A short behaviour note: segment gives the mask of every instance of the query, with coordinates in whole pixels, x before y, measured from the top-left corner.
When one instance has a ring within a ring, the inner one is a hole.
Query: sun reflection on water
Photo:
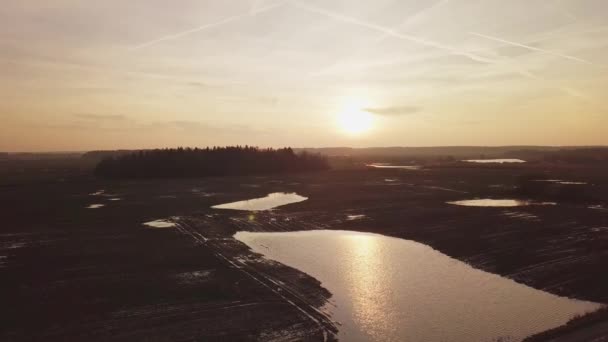
[[[384,279],[387,265],[383,265],[383,254],[377,238],[371,235],[355,234],[344,236],[341,240],[342,248],[350,253],[349,262],[345,267],[346,277],[351,285],[349,296],[352,300],[353,318],[367,335],[376,340],[387,336],[387,331],[393,330],[398,325],[394,318],[395,307],[391,300],[392,292],[387,279]]]

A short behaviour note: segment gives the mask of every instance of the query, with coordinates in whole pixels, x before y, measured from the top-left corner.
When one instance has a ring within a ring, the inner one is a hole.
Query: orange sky
[[[166,0],[98,1],[55,0],[46,2],[24,0],[5,3],[0,9],[0,151],[51,151],[243,144],[266,146],[384,146],[463,145],[608,145],[608,99],[608,2],[603,0],[470,0],[448,1],[380,0],[376,1],[276,0],[170,1]]]

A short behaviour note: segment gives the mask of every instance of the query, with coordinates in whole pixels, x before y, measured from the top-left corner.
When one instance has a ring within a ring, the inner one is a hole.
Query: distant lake
[[[525,160],[517,159],[473,159],[469,160],[463,160],[464,162],[475,163],[526,163],[526,161]]]
[[[234,237],[265,257],[298,269],[318,279],[334,295],[323,310],[339,323],[339,339],[345,341],[451,341],[455,342],[486,341],[519,341],[530,335],[562,325],[574,316],[600,309],[600,304],[564,298],[531,288],[500,276],[475,269],[469,265],[449,257],[425,245],[416,242],[373,234],[343,231],[320,231],[265,233],[239,232]]]
[[[414,170],[418,170],[422,168],[421,166],[413,165],[394,165],[383,163],[374,163],[370,164],[366,164],[367,167],[382,169],[397,169]]]
[[[269,210],[275,208],[289,204],[301,202],[307,200],[308,198],[299,195],[295,193],[284,193],[281,192],[277,193],[272,193],[262,198],[258,198],[235,202],[218,205],[211,207],[214,209],[227,209],[234,210],[257,211]]]
[[[466,200],[447,202],[449,204],[461,206],[480,207],[517,207],[535,205],[557,205],[553,202],[537,202],[525,200],[511,199],[473,199],[471,200]]]

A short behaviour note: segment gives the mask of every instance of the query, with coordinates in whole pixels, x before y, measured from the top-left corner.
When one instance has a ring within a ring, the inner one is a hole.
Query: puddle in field
[[[106,190],[101,189],[103,190],[99,190],[96,192],[89,194],[91,196],[100,196],[104,195],[105,191]]]
[[[506,211],[502,213],[503,216],[515,219],[518,219],[526,221],[540,221],[540,218],[536,215],[530,213],[522,212],[510,211]]]
[[[517,159],[473,159],[469,160],[463,160],[463,162],[475,163],[479,163],[483,164],[488,163],[502,163],[500,164],[507,163],[526,163],[526,161],[525,160]]]
[[[413,165],[394,165],[383,163],[373,163],[371,164],[366,164],[367,167],[375,168],[380,169],[395,169],[414,170],[419,170],[423,167],[419,166]]]
[[[173,222],[168,220],[162,219],[158,219],[160,220],[156,220],[143,223],[143,225],[154,228],[172,228],[176,227],[176,223]]]
[[[257,211],[269,210],[272,209],[289,204],[301,202],[307,200],[308,198],[299,195],[295,193],[284,193],[271,193],[265,197],[217,205],[212,207],[214,209],[229,209],[234,210]]]
[[[466,200],[447,202],[449,204],[461,206],[478,207],[518,207],[536,205],[558,205],[554,202],[537,202],[525,200],[509,199],[474,199],[472,200]]]
[[[339,323],[339,339],[345,341],[498,341],[518,341],[530,335],[562,325],[575,316],[599,309],[599,304],[560,297],[522,285],[500,276],[475,269],[467,264],[451,258],[425,245],[416,242],[373,234],[342,231],[321,231],[266,233],[239,232],[234,237],[246,244],[255,252],[311,275],[320,281],[333,295],[329,303],[322,309]]]
[[[347,220],[350,221],[361,220],[367,217],[365,216],[367,215],[359,214],[357,215],[347,215]]]
[[[538,180],[532,180],[535,182],[546,182],[559,184],[564,185],[585,185],[589,184],[587,182],[575,181],[567,181],[556,179],[542,179]]]
[[[208,281],[211,277],[213,270],[204,270],[202,271],[197,271],[181,273],[176,275],[175,277],[181,284],[188,285],[198,284],[204,282]]]
[[[88,209],[98,209],[106,206],[104,205],[106,204],[92,204],[86,207]]]
[[[121,198],[110,198],[109,201],[120,201],[123,199]]]

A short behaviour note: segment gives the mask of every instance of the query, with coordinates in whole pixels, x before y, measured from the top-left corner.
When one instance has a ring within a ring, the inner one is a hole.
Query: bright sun
[[[373,122],[373,115],[367,112],[358,106],[350,106],[344,109],[339,115],[338,120],[340,126],[343,131],[349,134],[356,135],[364,133],[368,131],[372,128]]]

